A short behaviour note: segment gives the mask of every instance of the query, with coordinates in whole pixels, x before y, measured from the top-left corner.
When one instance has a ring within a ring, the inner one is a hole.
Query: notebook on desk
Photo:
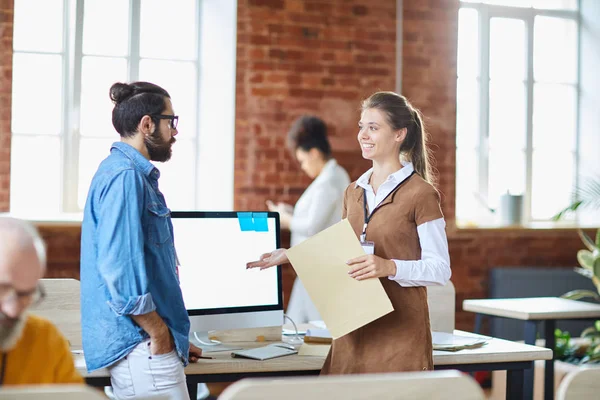
[[[272,344],[265,346],[251,349],[235,351],[231,353],[232,358],[239,357],[252,359],[259,360],[266,360],[279,357],[296,354],[299,352],[291,346],[279,343],[277,344]]]
[[[309,328],[306,332],[304,339],[304,343],[311,343],[332,344],[332,337],[330,333],[327,329]]]
[[[483,346],[493,338],[480,335],[475,336],[459,335],[443,332],[432,332],[433,350],[452,351],[457,351],[467,349],[474,349]]]

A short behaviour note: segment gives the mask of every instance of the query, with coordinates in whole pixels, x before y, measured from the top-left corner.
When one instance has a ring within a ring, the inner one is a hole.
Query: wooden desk
[[[552,358],[552,351],[547,349],[508,341],[500,339],[491,339],[486,345],[480,348],[455,352],[434,351],[433,355],[435,370],[456,369],[467,372],[486,370],[507,370],[507,399],[517,399],[522,397],[522,387],[524,376],[524,370],[533,368],[534,360],[546,360]],[[202,382],[229,382],[248,377],[265,377],[311,375],[317,375],[320,371],[324,362],[324,357],[294,355],[262,361],[258,361],[239,358],[231,358],[230,351],[206,354],[216,358],[210,360],[202,359],[197,363],[188,365],[185,370],[192,399],[196,391],[196,384]],[[89,383],[96,386],[110,385],[108,370],[104,369],[88,374],[85,368],[85,363],[82,355],[75,355],[76,367]],[[250,348],[265,345],[265,343],[235,343],[241,347]],[[456,334],[473,335],[463,331],[455,331]]]
[[[554,333],[556,326],[556,320],[573,319],[600,319],[600,305],[555,297],[542,297],[538,298],[489,299],[463,300],[463,310],[476,313],[475,332],[480,332],[483,315],[517,319],[525,321],[524,338],[526,344],[535,344],[538,330],[538,322],[544,321],[545,346],[550,349],[555,348],[555,338]],[[554,400],[554,358],[547,360],[545,364],[544,395],[545,400]],[[526,372],[523,389],[525,399],[533,399],[533,369]]]

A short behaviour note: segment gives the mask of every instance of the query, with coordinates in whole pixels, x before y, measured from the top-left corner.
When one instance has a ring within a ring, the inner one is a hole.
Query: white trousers
[[[183,364],[176,351],[160,355],[152,355],[150,349],[150,340],[145,340],[134,348],[126,357],[109,367],[113,395],[119,400],[157,397],[172,400],[190,400],[187,388]]]

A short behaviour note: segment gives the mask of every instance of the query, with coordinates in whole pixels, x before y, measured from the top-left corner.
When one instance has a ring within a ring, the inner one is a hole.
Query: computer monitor
[[[254,229],[252,219],[243,222],[239,217],[250,213],[219,212],[175,211],[171,213],[174,232],[175,247],[179,262],[179,279],[185,305],[189,315],[191,324],[190,334],[203,345],[214,344],[208,338],[208,331],[275,326],[282,326],[283,320],[282,276],[280,266],[264,270],[256,269],[246,269],[247,262],[259,259],[260,255],[280,247],[280,234],[279,213],[261,213],[261,221],[254,220],[256,226],[262,225],[260,229]]]

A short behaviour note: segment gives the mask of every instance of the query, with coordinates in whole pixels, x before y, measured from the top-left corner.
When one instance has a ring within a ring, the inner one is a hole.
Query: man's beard
[[[8,351],[15,347],[15,346],[21,337],[28,317],[26,312],[21,313],[17,318],[11,318],[0,312],[0,351]]]
[[[172,138],[168,141],[164,140],[161,135],[157,127],[154,132],[148,136],[144,138],[144,142],[151,160],[159,162],[166,162],[171,158],[172,154],[172,144],[175,143],[176,139]]]

